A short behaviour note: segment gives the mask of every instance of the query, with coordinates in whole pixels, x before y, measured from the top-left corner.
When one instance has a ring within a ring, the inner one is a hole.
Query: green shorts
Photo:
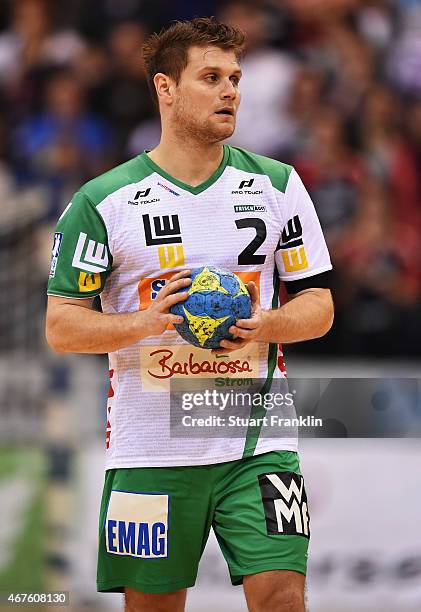
[[[232,585],[241,584],[244,575],[279,569],[293,570],[306,574],[309,522],[306,496],[297,453],[288,451],[277,451],[219,464],[179,467],[112,469],[106,473],[100,516],[99,545],[97,584],[98,591],[123,591],[125,586],[146,593],[163,593],[193,586],[197,577],[198,565],[212,526],[229,569]]]

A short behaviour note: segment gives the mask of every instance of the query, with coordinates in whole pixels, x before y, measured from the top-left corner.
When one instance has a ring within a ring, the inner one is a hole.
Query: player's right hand
[[[184,270],[174,274],[159,291],[155,299],[148,308],[141,312],[144,323],[149,335],[159,335],[163,333],[169,324],[180,324],[184,321],[183,317],[170,313],[171,306],[179,302],[187,299],[188,295],[187,291],[177,292],[181,289],[188,288],[191,283],[191,270]]]

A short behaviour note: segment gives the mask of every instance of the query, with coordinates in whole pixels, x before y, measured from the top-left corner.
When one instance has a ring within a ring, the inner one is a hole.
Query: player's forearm
[[[130,345],[149,335],[145,319],[142,312],[118,314],[106,314],[70,304],[63,304],[57,312],[51,316],[47,315],[46,335],[48,343],[56,352],[101,353],[108,353]]]
[[[317,338],[326,334],[332,326],[334,313],[332,298],[329,290],[309,290],[295,297],[280,308],[263,312],[263,327],[261,341],[280,343],[293,343]]]

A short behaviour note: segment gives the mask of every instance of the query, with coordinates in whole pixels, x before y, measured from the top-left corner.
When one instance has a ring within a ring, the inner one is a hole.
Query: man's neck
[[[166,172],[173,177],[182,182],[193,187],[201,184],[211,177],[220,165],[223,157],[223,147],[221,143],[199,143],[188,140],[181,141],[175,137],[166,137],[162,135],[160,143],[157,147],[148,153],[149,157]]]

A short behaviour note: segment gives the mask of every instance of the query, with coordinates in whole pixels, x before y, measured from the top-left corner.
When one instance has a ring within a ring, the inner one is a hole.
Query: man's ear
[[[163,73],[157,73],[154,77],[154,84],[156,89],[157,95],[159,101],[165,104],[171,104],[173,100],[173,96],[174,84],[172,79]]]

